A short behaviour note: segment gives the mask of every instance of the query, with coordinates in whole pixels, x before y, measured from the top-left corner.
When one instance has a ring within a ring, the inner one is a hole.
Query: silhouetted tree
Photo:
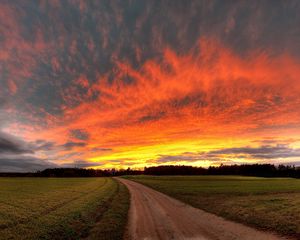
[[[248,176],[271,177],[287,177],[300,178],[300,168],[295,166],[281,165],[277,166],[270,164],[246,164],[242,165],[221,165],[217,167],[213,166],[206,169],[201,167],[168,165],[152,167],[145,167],[144,171],[140,170],[133,170],[129,168],[117,170],[114,169],[108,170],[84,169],[80,168],[59,168],[47,169],[33,173],[0,173],[0,177],[106,177],[111,176],[134,175],[146,174],[147,175],[237,175]]]

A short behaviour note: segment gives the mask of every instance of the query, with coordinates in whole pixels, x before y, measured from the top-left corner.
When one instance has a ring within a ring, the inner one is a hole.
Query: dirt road
[[[228,240],[270,240],[285,239],[274,235],[267,233],[236,223],[229,221],[217,216],[192,207],[138,183],[120,178],[116,178],[128,187],[131,195],[131,203],[129,215],[128,232],[129,238],[133,240],[168,239],[213,240],[217,239]]]

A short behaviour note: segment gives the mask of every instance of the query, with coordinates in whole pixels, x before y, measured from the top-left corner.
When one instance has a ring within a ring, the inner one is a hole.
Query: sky
[[[62,0],[25,0],[0,0],[0,171],[14,171],[18,172],[35,171],[51,167],[118,168],[142,168],[146,166],[180,164],[206,167],[224,164],[264,163],[300,165],[300,2],[291,0],[240,1],[130,0],[102,0],[98,1]]]

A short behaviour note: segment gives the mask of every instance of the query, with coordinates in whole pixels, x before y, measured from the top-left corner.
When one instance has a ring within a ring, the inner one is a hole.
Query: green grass
[[[300,239],[300,180],[287,178],[263,178],[251,177],[229,176],[129,176],[126,178],[142,183],[146,185],[180,200],[193,206],[224,217],[228,219],[243,223],[265,230],[274,231],[283,235],[291,235]]]
[[[118,239],[122,239],[124,235],[124,231],[127,223],[127,214],[129,209],[130,201],[130,197],[128,189],[122,184],[118,183],[118,192],[112,200],[110,208],[105,212],[102,217],[96,224],[90,232],[87,239],[91,240],[95,239],[100,240],[105,240],[109,239],[113,240]]]
[[[110,236],[122,236],[125,226],[127,218],[127,212],[129,204],[129,195],[126,188],[112,178],[0,178],[0,239],[80,239],[84,238],[95,239],[115,239]],[[108,218],[112,221],[103,221]]]

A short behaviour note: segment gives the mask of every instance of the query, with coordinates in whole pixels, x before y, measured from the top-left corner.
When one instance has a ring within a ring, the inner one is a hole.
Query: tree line
[[[144,174],[147,175],[239,175],[246,176],[269,177],[287,177],[300,178],[300,167],[291,166],[287,165],[280,165],[276,166],[272,164],[244,164],[242,165],[229,165],[211,166],[207,168],[188,166],[175,166],[173,165],[165,166],[149,167],[144,169]]]
[[[229,165],[211,166],[207,168],[181,165],[168,165],[149,167],[145,167],[144,170],[122,169],[118,170],[114,169],[101,170],[95,169],[71,168],[51,168],[31,173],[0,173],[0,177],[104,177],[128,175],[138,175],[142,174],[147,175],[237,175],[246,176],[269,177],[285,177],[300,178],[300,167],[285,165],[280,165],[276,166],[272,164],[245,164],[241,165]]]

